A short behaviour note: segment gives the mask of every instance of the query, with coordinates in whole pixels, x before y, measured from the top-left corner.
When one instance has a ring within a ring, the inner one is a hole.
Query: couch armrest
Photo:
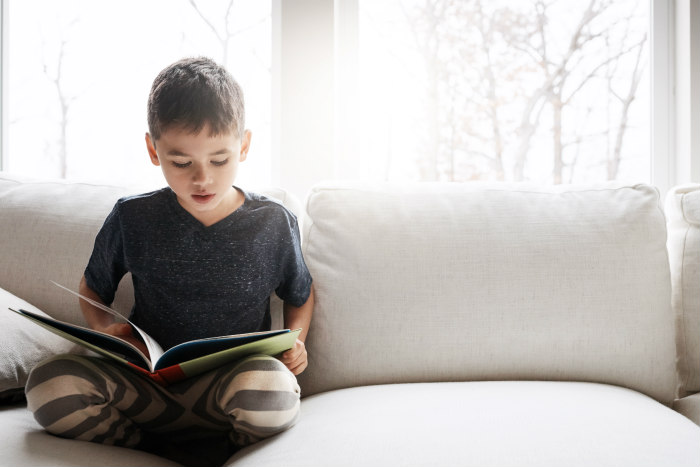
[[[695,423],[700,426],[700,393],[698,393],[676,400],[673,404],[673,409],[684,415]]]
[[[696,332],[700,327],[700,289],[696,286],[700,280],[700,184],[689,184],[671,189],[667,196],[665,209],[667,220],[669,261],[672,281],[672,301],[676,322],[676,330],[678,381],[677,397],[682,399],[686,396],[700,392],[700,335]]]

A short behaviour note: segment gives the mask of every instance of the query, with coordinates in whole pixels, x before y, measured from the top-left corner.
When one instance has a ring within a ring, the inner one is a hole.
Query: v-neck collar
[[[243,195],[244,200],[242,205],[228,215],[213,224],[207,226],[197,219],[180,204],[174,191],[169,187],[166,188],[168,195],[169,204],[174,213],[185,223],[201,231],[209,232],[218,230],[230,224],[233,219],[239,216],[241,211],[247,208],[250,201],[250,196],[246,191],[234,185],[233,188]]]

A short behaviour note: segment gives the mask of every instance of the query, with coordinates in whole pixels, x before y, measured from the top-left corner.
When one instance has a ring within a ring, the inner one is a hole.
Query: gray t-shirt
[[[132,272],[135,300],[130,319],[159,342],[164,349],[192,339],[265,330],[270,329],[270,296],[273,291],[283,300],[294,306],[300,306],[308,300],[312,280],[302,257],[298,224],[295,216],[282,205],[263,196],[237,189],[245,196],[244,204],[229,216],[206,228],[183,208],[170,187],[153,192],[119,199],[96,238],[93,251],[85,272],[86,283],[107,304],[112,303],[117,286],[126,272]]]

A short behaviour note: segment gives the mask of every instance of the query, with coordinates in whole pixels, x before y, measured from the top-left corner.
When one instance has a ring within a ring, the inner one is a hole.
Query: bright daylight
[[[339,109],[334,138],[354,147],[352,177],[376,180],[429,180],[452,181],[487,180],[524,181],[552,184],[618,180],[650,181],[650,4],[644,0],[598,1],[514,1],[414,0],[375,1],[358,1],[353,36],[338,46],[337,60],[352,63],[343,69],[342,82],[352,85],[334,90]],[[286,77],[273,62],[271,3],[264,1],[158,1],[118,3],[34,0],[10,2],[6,168],[14,172],[73,179],[109,181],[159,181],[160,173],[149,169],[141,134],[145,133],[145,105],[151,77],[174,58],[191,55],[206,55],[224,64],[244,87],[248,107],[247,124],[254,134],[254,144],[242,175],[256,185],[273,184],[272,151],[280,137],[273,126],[272,82]]]
[[[41,0],[0,0],[0,453],[0,466],[71,467],[700,467],[700,0]]]

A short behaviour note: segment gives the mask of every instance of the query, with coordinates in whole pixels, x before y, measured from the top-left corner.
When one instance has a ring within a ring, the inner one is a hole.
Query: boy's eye
[[[222,166],[228,163],[229,159],[227,157],[226,159],[219,161],[211,161],[211,163],[215,166]]]
[[[191,162],[181,163],[175,162],[173,161],[172,163],[174,167],[179,168],[185,168],[191,165]]]

